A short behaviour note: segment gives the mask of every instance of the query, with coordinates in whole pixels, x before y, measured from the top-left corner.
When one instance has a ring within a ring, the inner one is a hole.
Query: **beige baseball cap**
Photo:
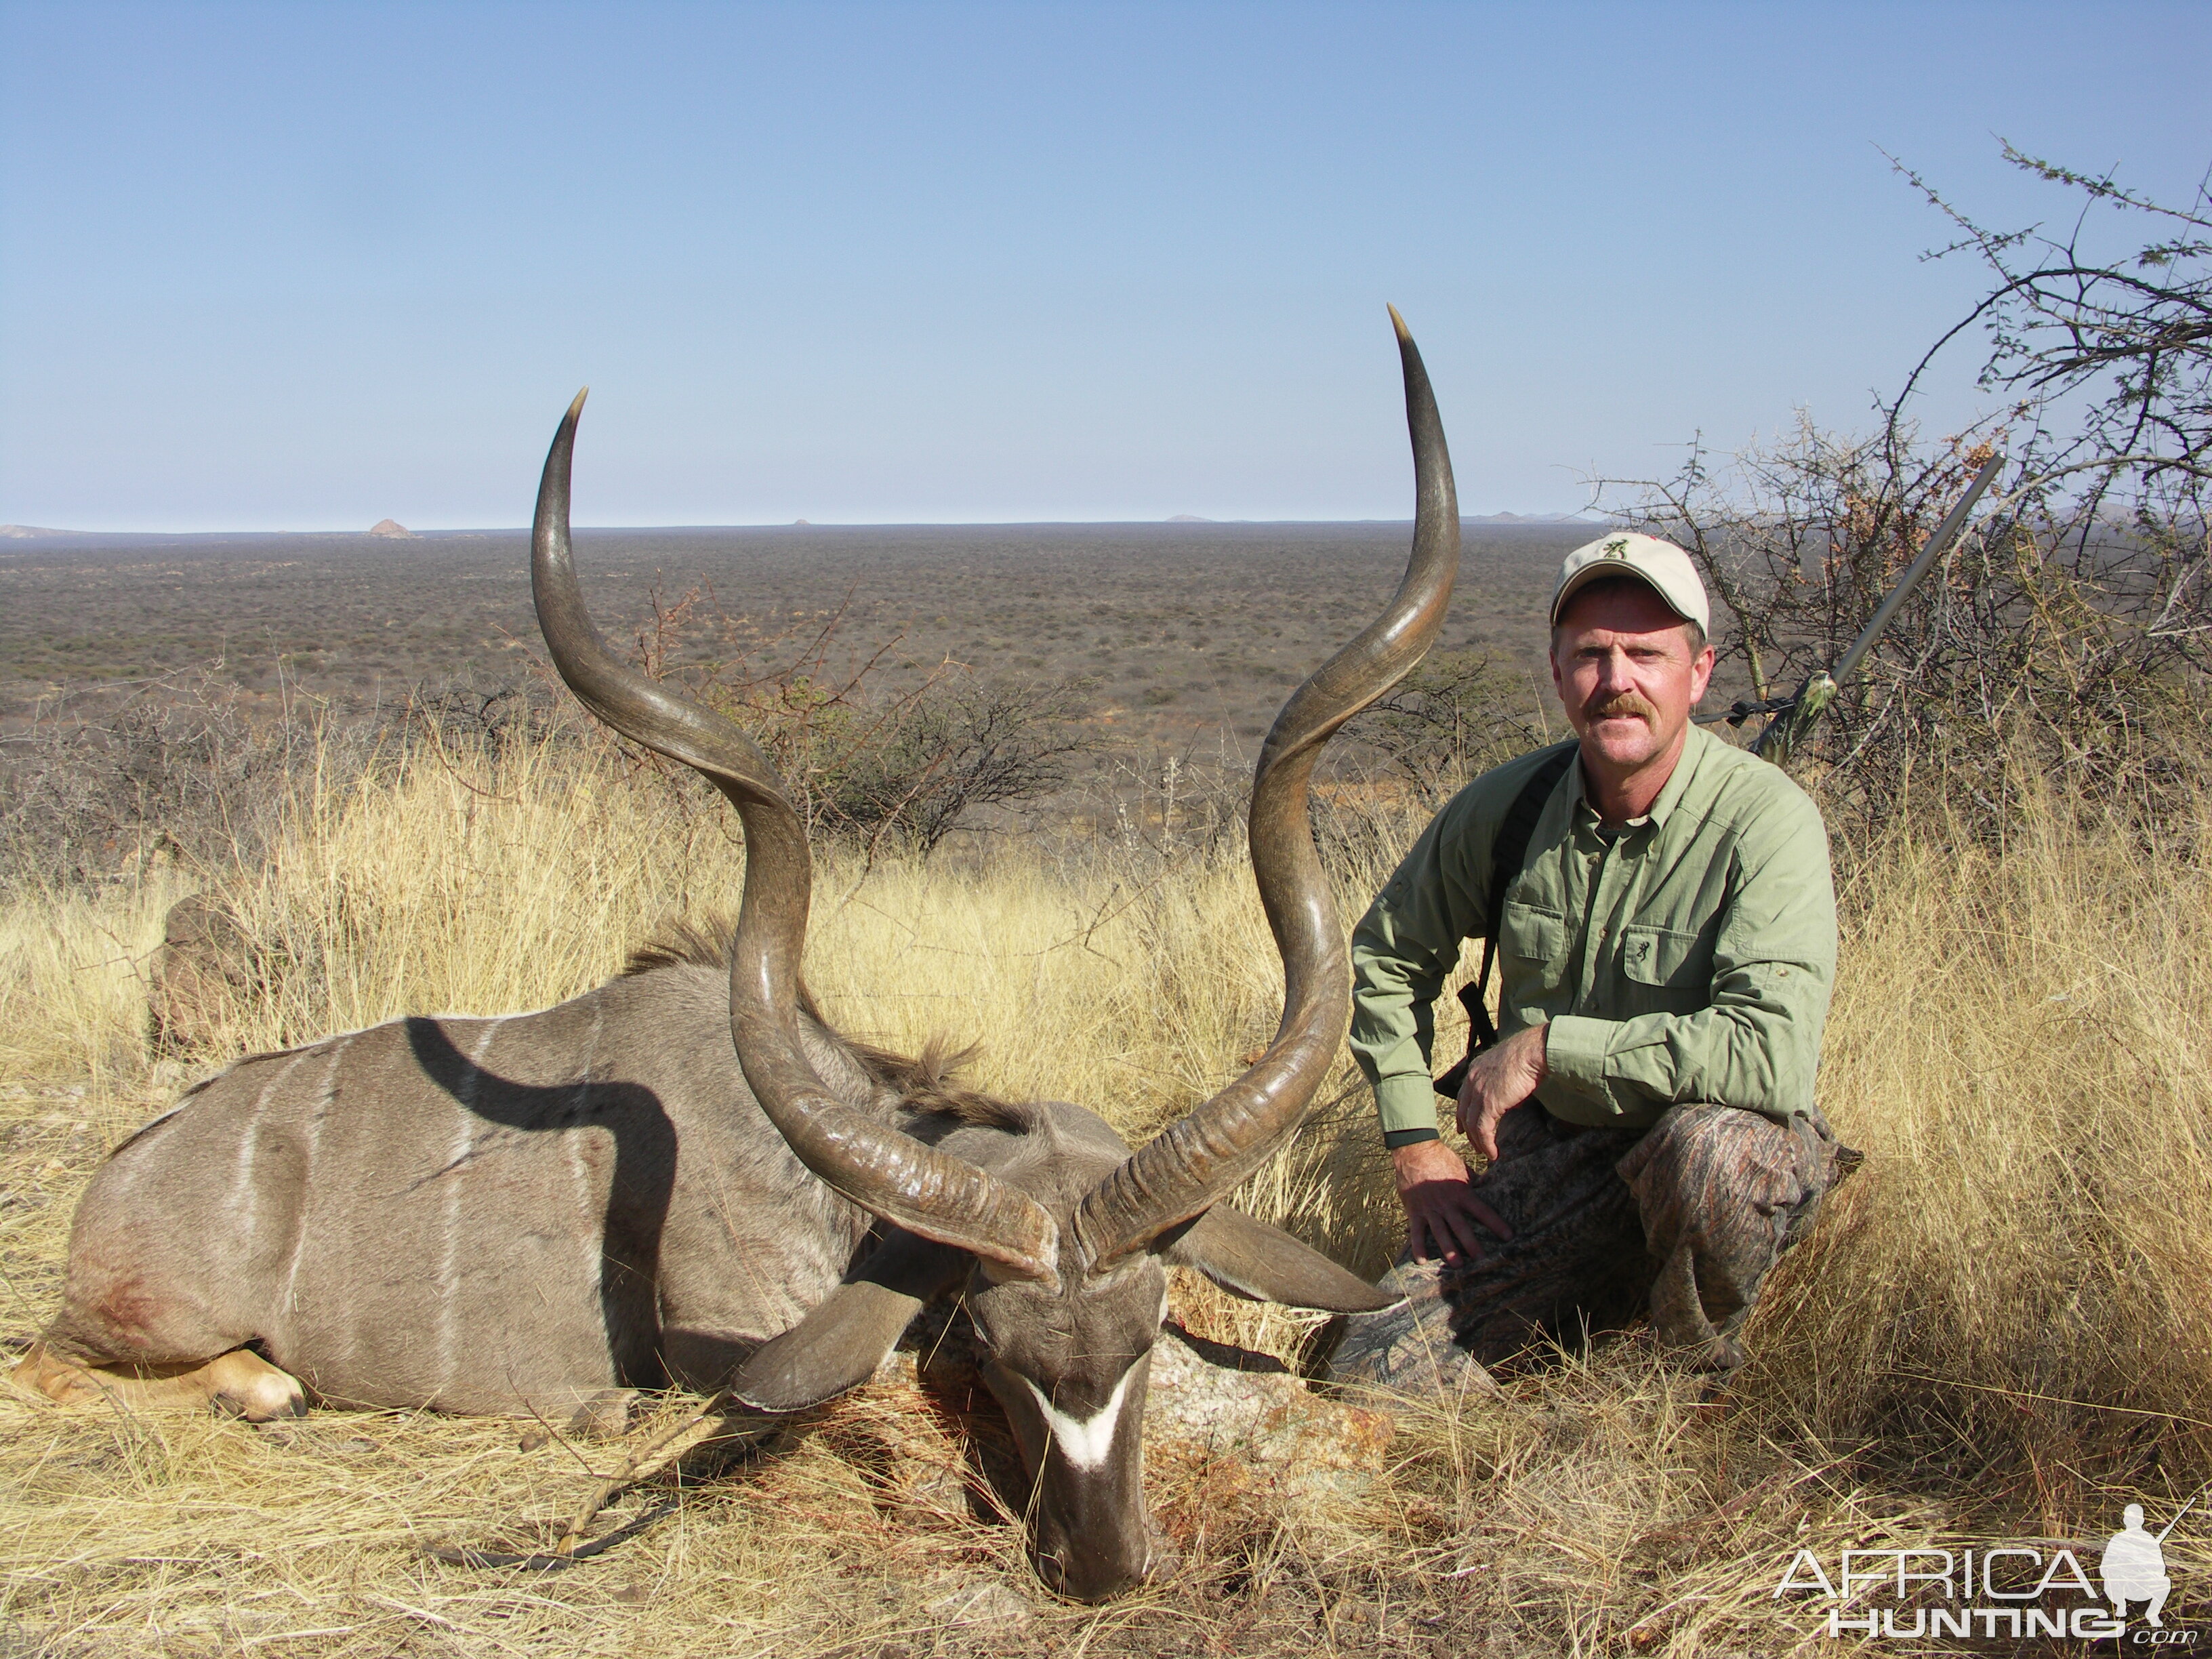
[[[1679,546],[1647,535],[1624,532],[1606,535],[1571,552],[1564,561],[1551,603],[1550,619],[1555,627],[1568,599],[1590,582],[1613,576],[1630,576],[1647,583],[1676,614],[1710,635],[1710,607],[1706,592],[1688,554]]]

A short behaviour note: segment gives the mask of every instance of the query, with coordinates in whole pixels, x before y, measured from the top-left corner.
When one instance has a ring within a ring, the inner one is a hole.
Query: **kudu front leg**
[[[70,1360],[41,1343],[33,1345],[11,1376],[16,1388],[42,1395],[63,1407],[82,1409],[102,1407],[133,1413],[210,1409],[257,1423],[306,1414],[306,1391],[298,1380],[248,1349],[239,1348],[205,1361],[137,1364]]]

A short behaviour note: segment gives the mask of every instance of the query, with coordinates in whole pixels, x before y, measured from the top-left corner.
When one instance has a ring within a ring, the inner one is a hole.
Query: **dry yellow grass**
[[[2002,859],[1899,839],[1861,872],[1823,1079],[1832,1119],[1870,1159],[1775,1282],[1750,1338],[1754,1364],[1714,1403],[1631,1340],[1516,1385],[1505,1399],[1409,1424],[1392,1480],[1363,1505],[1321,1518],[1280,1514],[1170,1471],[1155,1495],[1186,1564],[1169,1583],[1103,1611],[1049,1606],[1024,1571],[1013,1527],[912,1504],[884,1474],[908,1401],[863,1394],[757,1463],[689,1471],[634,1496],[628,1511],[678,1497],[670,1516],[588,1564],[552,1577],[442,1566],[420,1553],[430,1540],[483,1541],[570,1510],[612,1449],[518,1446],[513,1425],[331,1413],[272,1431],[214,1420],[118,1421],[0,1399],[0,1650],[293,1654],[1322,1650],[1694,1653],[1822,1648],[1810,1613],[1768,1595],[1791,1551],[2106,1532],[2124,1492],[2168,1515],[2212,1469],[2212,873],[2197,852],[2151,856],[2052,807]],[[415,1010],[506,1011],[552,1002],[603,978],[657,920],[732,906],[742,863],[719,811],[631,781],[611,753],[520,751],[495,768],[426,763],[334,793],[305,779],[282,850],[262,868],[213,872],[280,972],[227,1014],[233,1048],[265,1048]],[[1280,976],[1240,864],[1030,845],[975,865],[831,862],[820,873],[808,973],[828,1012],[858,1035],[910,1045],[935,1030],[983,1039],[982,1085],[1093,1104],[1139,1136],[1206,1093],[1273,1029]],[[27,1337],[52,1304],[70,1208],[104,1147],[160,1106],[186,1069],[146,1052],[144,972],[167,905],[195,884],[158,871],[94,899],[19,897],[0,912],[0,1248],[12,1337]],[[1370,1272],[1395,1249],[1394,1209],[1354,1073],[1340,1064],[1303,1140],[1245,1194],[1252,1206]],[[1284,1351],[1300,1322],[1183,1285],[1186,1314],[1209,1334]],[[2202,1619],[2212,1562],[2195,1516],[2168,1540],[2175,1624]],[[933,1455],[954,1456],[956,1425],[920,1419]],[[2210,823],[2175,827],[2174,847],[2205,848]]]

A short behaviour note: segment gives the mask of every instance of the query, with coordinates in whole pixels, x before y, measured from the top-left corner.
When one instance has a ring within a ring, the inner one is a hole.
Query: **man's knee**
[[[1838,1179],[1842,1150],[1823,1122],[1801,1115],[1784,1122],[1725,1105],[1700,1103],[1671,1108],[1620,1161],[1617,1170],[1635,1197],[1649,1251],[1659,1267],[1650,1298],[1650,1314],[1664,1340],[1693,1352],[1693,1363],[1723,1370],[1742,1362],[1732,1331],[1748,1313],[1767,1271],[1810,1229],[1822,1198]]]
[[[1617,1170],[1635,1194],[1647,1227],[1667,1236],[1747,1226],[1775,1231],[1785,1247],[1804,1231],[1791,1226],[1837,1182],[1844,1151],[1823,1122],[1800,1114],[1783,1121],[1738,1108],[1698,1102],[1670,1109],[1620,1161]]]

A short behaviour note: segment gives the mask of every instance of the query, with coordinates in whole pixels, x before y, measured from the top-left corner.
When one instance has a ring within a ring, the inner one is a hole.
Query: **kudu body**
[[[1170,1262],[1188,1263],[1239,1294],[1338,1311],[1384,1306],[1386,1297],[1316,1253],[1219,1201],[1292,1133],[1341,1041],[1350,997],[1344,938],[1313,848],[1306,811],[1309,773],[1329,735],[1416,663],[1439,628],[1456,572],[1460,527],[1446,448],[1419,356],[1398,323],[1418,486],[1414,546],[1405,581],[1381,617],[1292,694],[1262,750],[1249,810],[1255,873],[1285,967],[1285,1012],[1274,1040],[1247,1073],[1137,1152],[1083,1107],[990,1102],[939,1088],[927,1068],[843,1039],[811,1015],[798,984],[811,872],[803,830],[767,760],[737,727],[630,670],[608,653],[585,612],[568,548],[569,471],[581,395],[560,425],[542,478],[533,534],[533,589],[546,644],[564,678],[597,716],[642,744],[699,769],[737,805],[746,834],[743,910],[727,945],[649,952],[623,976],[548,1011],[495,1018],[410,1018],[232,1065],[117,1149],[90,1186],[74,1223],[64,1305],[24,1372],[56,1396],[181,1389],[259,1417],[323,1401],[486,1413],[572,1412],[623,1386],[732,1384],[739,1399],[768,1411],[811,1406],[867,1378],[927,1300],[961,1294],[1032,1480],[1031,1552],[1048,1584],[1080,1598],[1109,1595],[1142,1577],[1150,1549],[1140,1473],[1143,1405]]]

